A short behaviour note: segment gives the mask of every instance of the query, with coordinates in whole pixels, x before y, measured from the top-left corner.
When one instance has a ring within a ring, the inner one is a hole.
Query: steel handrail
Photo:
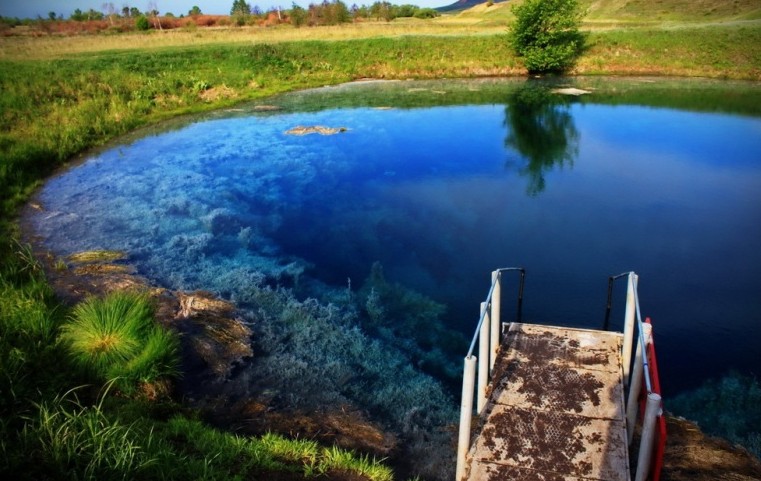
[[[609,323],[612,306],[613,286],[614,282],[618,279],[629,275],[632,271],[628,271],[620,274],[608,277],[607,301],[606,308],[606,313],[603,328],[604,332],[609,330]]]
[[[494,366],[501,336],[502,324],[500,315],[501,305],[501,281],[502,273],[510,271],[519,271],[521,275],[519,287],[516,323],[520,322],[522,315],[522,303],[525,280],[525,269],[520,267],[498,268],[492,272],[492,281],[486,300],[481,306],[481,312],[474,336],[464,361],[463,382],[458,440],[456,476],[458,481],[462,480],[465,470],[466,457],[470,444],[471,428],[476,372],[478,372],[478,400],[476,412],[480,415],[486,403],[486,393],[489,382],[489,375]],[[473,355],[477,341],[480,349],[478,358]],[[490,324],[485,326],[486,318]]]
[[[621,278],[626,277],[628,281],[633,287],[632,291],[634,298],[635,317],[638,334],[637,337],[637,342],[642,352],[646,352],[647,344],[645,339],[643,323],[641,314],[638,287],[638,275],[633,271],[628,271],[617,275],[609,276],[608,281],[608,292],[604,330],[608,330],[610,314],[612,306],[612,287],[614,282]],[[643,372],[647,394],[652,393],[652,384],[647,356],[642,355]]]
[[[635,308],[638,331],[638,341],[643,353],[642,359],[643,367],[643,371],[647,393],[649,394],[653,392],[648,359],[647,352],[647,344],[644,335],[644,324],[641,316],[638,287],[635,281],[634,295],[635,297]],[[634,272],[629,273],[634,275]]]
[[[521,279],[519,287],[517,321],[521,321],[521,313],[525,273],[525,268],[517,267],[496,268],[495,272],[500,276],[502,272],[517,271],[521,272]],[[480,315],[478,323],[468,351],[466,357],[471,357],[472,355],[479,337],[480,331],[487,313],[487,310],[483,310]],[[485,302],[488,306],[491,303],[493,294],[498,281],[499,281],[498,277],[495,277],[492,282],[487,296]]]
[[[634,373],[628,380],[628,395],[626,411],[627,441],[630,445],[633,440],[638,411],[643,380],[645,389],[643,407],[640,441],[634,481],[645,481],[653,474],[653,481],[658,481],[665,440],[665,424],[662,417],[663,409],[660,388],[654,390],[650,370],[649,352],[652,345],[652,327],[650,323],[644,323],[642,319],[638,289],[638,275],[633,271],[628,273],[627,302],[624,331],[624,349],[625,377],[631,362],[626,353],[636,343],[637,349],[634,361]],[[627,336],[635,323],[638,330],[637,341]],[[652,457],[656,457],[654,466]],[[657,377],[657,371],[652,374]]]

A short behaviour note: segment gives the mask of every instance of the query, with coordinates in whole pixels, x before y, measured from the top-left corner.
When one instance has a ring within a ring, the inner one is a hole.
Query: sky
[[[94,9],[102,12],[104,4],[113,3],[117,10],[121,10],[125,6],[136,7],[142,11],[148,10],[149,5],[154,5],[162,14],[170,12],[177,16],[187,13],[194,6],[198,6],[204,14],[229,14],[233,0],[0,0],[0,16],[9,17],[27,18],[48,17],[48,13],[52,11],[67,18],[78,8],[83,11]],[[411,4],[423,7],[437,7],[451,4],[456,0],[389,0],[395,4]],[[289,9],[294,0],[247,0],[248,4],[259,6],[263,11],[275,6]],[[376,0],[342,0],[349,6],[355,3],[359,5],[371,5]],[[320,0],[295,0],[297,4],[305,7],[310,3],[316,3]]]

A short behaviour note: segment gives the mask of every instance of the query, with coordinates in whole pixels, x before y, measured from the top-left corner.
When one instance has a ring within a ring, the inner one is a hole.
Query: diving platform
[[[475,481],[500,480],[573,480],[629,481],[629,470],[622,370],[620,355],[623,337],[620,333],[517,323],[511,323],[500,348],[493,374],[489,398],[483,414],[483,422],[470,455],[471,461],[468,479]]]
[[[521,322],[525,269],[505,268],[492,272],[492,283],[486,302],[482,303],[478,326],[465,360],[457,460],[457,481],[659,481],[666,436],[651,324],[640,319],[636,274],[632,272],[609,277],[608,309],[603,330],[583,329]],[[516,321],[503,324],[500,319],[502,274],[511,271],[521,273]],[[613,281],[625,276],[628,280],[626,309],[622,332],[608,331]],[[635,432],[640,436],[636,459],[629,459]]]

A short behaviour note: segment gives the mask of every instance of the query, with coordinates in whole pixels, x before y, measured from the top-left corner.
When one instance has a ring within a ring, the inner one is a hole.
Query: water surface
[[[596,80],[592,94],[575,99],[553,93],[551,84],[493,81],[364,84],[322,89],[267,100],[283,110],[262,112],[252,106],[179,122],[163,131],[150,132],[94,154],[81,164],[51,179],[38,194],[45,211],[34,218],[34,229],[59,256],[87,249],[125,250],[141,274],[174,289],[208,289],[246,305],[249,286],[265,284],[294,288],[298,295],[335,301],[334,290],[349,289],[358,293],[378,261],[386,280],[414,290],[446,306],[446,313],[431,315],[443,325],[470,337],[494,267],[523,266],[528,270],[524,318],[535,321],[599,329],[603,323],[607,276],[630,270],[639,272],[642,312],[653,319],[665,393],[674,394],[732,370],[761,375],[758,353],[761,335],[761,117],[738,98],[736,86],[690,83]],[[348,128],[338,135],[290,135],[285,132],[299,124]],[[450,360],[464,355],[466,344],[444,346]],[[758,87],[744,85],[751,98],[760,99]],[[613,324],[620,329],[621,309]]]

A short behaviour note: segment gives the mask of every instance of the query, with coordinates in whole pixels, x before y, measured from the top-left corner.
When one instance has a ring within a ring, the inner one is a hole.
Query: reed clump
[[[95,378],[103,381],[114,380],[118,388],[126,392],[133,392],[139,383],[151,383],[178,375],[178,358],[179,342],[176,335],[155,323],[153,316],[153,310],[149,300],[144,294],[117,291],[103,298],[90,298],[77,305],[72,312],[70,321],[63,326],[60,340],[66,347],[74,364]]]

